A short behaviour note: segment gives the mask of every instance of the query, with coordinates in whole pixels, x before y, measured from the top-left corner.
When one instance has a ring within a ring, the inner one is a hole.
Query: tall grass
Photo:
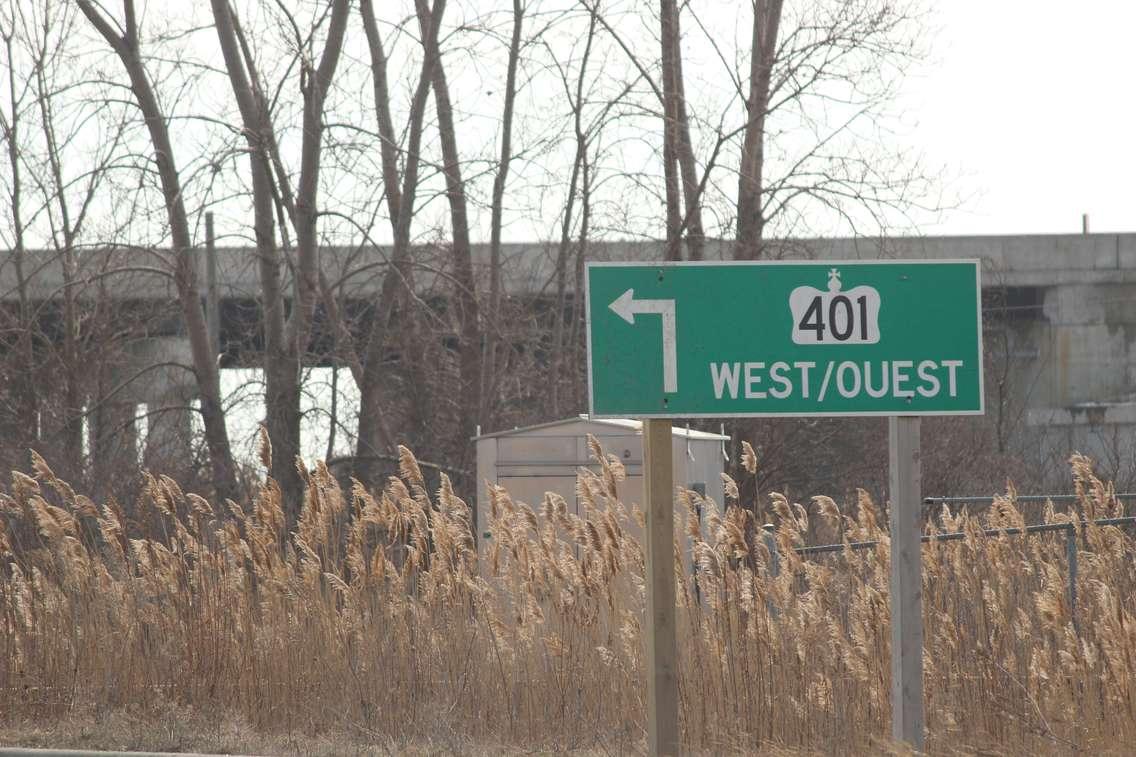
[[[412,453],[402,449],[400,471],[381,492],[342,490],[324,466],[301,471],[308,493],[297,529],[285,534],[278,487],[266,480],[248,509],[183,493],[169,477],[149,476],[129,519],[115,502],[97,504],[75,492],[36,457],[33,477],[14,472],[10,494],[0,496],[0,713],[46,720],[91,703],[110,710],[165,702],[209,712],[223,707],[264,730],[345,731],[386,740],[455,737],[487,743],[632,751],[644,748],[644,553],[630,526],[642,513],[618,498],[625,471],[593,443],[599,469],[578,475],[579,517],[555,494],[534,508],[493,487],[489,546],[480,562],[471,537],[470,510],[445,479],[430,493]],[[685,490],[678,495],[689,516],[677,531],[674,566],[679,584],[681,737],[688,748],[716,751],[778,744],[830,752],[859,752],[885,744],[889,727],[888,541],[880,513],[865,493],[846,515],[823,496],[803,506],[773,495],[780,572],[772,576],[769,551],[727,486],[726,507]],[[924,550],[925,682],[929,750],[942,752],[994,746],[1000,752],[1123,751],[1136,741],[1136,571],[1133,536],[1113,527],[1077,526],[1081,545],[1076,626],[1068,598],[1064,536],[984,538],[980,530],[1021,524],[1012,489],[982,518],[943,510],[937,528],[968,533],[963,541],[928,545]],[[846,541],[878,539],[878,548],[806,560],[794,554],[812,518],[825,520]],[[1120,505],[1082,457],[1071,464],[1081,512],[1093,517],[1117,515]],[[688,540],[693,546],[694,572],[681,559]],[[1049,508],[1044,520],[1057,523],[1072,516]]]

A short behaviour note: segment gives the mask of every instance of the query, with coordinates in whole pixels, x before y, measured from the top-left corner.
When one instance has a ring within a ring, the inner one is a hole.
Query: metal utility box
[[[580,515],[576,492],[576,471],[581,467],[599,470],[587,448],[587,435],[595,435],[606,453],[617,455],[626,469],[627,480],[620,484],[621,499],[630,513],[633,502],[643,508],[643,455],[642,422],[629,419],[594,419],[582,415],[547,423],[477,436],[476,443],[478,491],[475,522],[479,548],[485,546],[490,509],[485,488],[486,481],[506,487],[514,501],[525,502],[537,510],[547,491],[557,492],[566,500],[570,510]],[[672,454],[675,485],[710,493],[721,503],[721,484],[725,458],[723,444],[729,436],[675,427],[672,436]],[[675,512],[679,523],[684,522],[686,514]]]

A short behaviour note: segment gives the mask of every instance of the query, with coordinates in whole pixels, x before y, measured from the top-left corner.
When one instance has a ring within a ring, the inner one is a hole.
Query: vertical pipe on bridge
[[[219,355],[221,351],[220,336],[220,308],[218,284],[217,257],[215,242],[214,223],[214,217],[212,212],[205,212],[206,251],[206,283],[207,287],[206,302],[206,319],[209,331],[210,344],[215,355]]]

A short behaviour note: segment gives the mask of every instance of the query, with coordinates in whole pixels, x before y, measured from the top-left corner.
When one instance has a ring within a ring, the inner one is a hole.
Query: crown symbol
[[[840,273],[838,269],[834,267],[828,271],[828,290],[831,292],[839,292],[842,286]]]

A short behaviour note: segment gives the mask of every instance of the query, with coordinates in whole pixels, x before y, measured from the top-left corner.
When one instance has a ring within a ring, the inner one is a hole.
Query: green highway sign
[[[594,416],[668,417],[922,415],[982,414],[983,392],[979,261],[961,261],[835,261],[724,263],[589,263],[586,272],[590,409]]]

